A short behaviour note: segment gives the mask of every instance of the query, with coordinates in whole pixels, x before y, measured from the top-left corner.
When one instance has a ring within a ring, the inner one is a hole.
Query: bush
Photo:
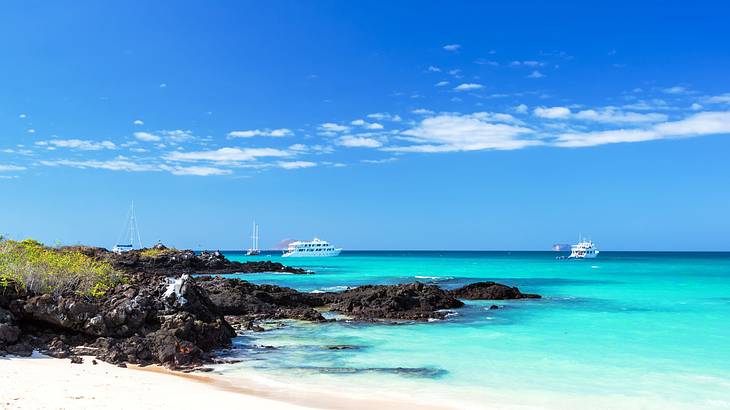
[[[178,252],[175,248],[148,248],[140,251],[140,255],[144,258],[153,258],[170,253],[174,253]]]
[[[0,239],[0,287],[14,287],[16,291],[26,291],[39,294],[46,293],[58,294],[72,292],[83,295],[96,297],[103,296],[108,290],[117,285],[124,282],[124,275],[120,272],[115,270],[109,263],[91,258],[75,250],[50,248],[37,241],[30,239],[20,241],[4,240]]]

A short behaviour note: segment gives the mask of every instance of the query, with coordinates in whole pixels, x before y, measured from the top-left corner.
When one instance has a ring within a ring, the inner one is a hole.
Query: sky
[[[181,248],[242,249],[249,246],[252,221],[259,222],[262,248],[273,248],[283,240],[320,237],[346,249],[546,250],[554,243],[573,243],[580,233],[595,240],[601,250],[730,250],[730,4],[718,1],[513,2],[437,1],[191,1],[114,1],[3,1],[0,16],[0,233],[15,239],[30,237],[49,243],[113,246],[120,238],[130,204],[134,201],[143,245],[161,242]]]

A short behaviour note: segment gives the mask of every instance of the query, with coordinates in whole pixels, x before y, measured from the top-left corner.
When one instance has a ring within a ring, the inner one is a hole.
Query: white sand
[[[93,366],[91,357],[84,357],[84,364],[71,364],[69,359],[56,359],[38,356],[31,358],[0,358],[0,409],[148,409],[230,409],[300,409],[311,408],[273,400],[226,389],[222,386],[218,386],[212,378],[195,375],[183,375],[153,366],[142,369],[131,367],[125,369],[99,361]]]
[[[122,368],[99,361],[97,365],[92,364],[93,357],[84,357],[84,364],[72,364],[69,359],[55,359],[35,354],[32,358],[0,357],[0,409],[171,409],[175,410],[188,409],[204,410],[209,409],[315,409],[381,410],[404,409],[443,409],[447,407],[408,400],[388,399],[381,397],[354,397],[343,392],[324,392],[319,389],[297,389],[290,386],[276,388],[250,380],[236,378],[235,381],[218,375],[207,373],[186,374],[179,372],[173,372],[158,366]]]

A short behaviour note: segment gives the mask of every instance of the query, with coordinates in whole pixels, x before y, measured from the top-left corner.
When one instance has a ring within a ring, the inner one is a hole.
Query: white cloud
[[[379,140],[372,138],[360,137],[348,135],[339,138],[336,143],[339,145],[347,147],[380,148],[383,144]]]
[[[323,123],[318,127],[321,135],[329,136],[333,136],[338,133],[345,132],[349,131],[349,127],[344,125],[333,123]]]
[[[160,168],[171,173],[174,175],[185,176],[209,176],[228,175],[233,174],[231,170],[212,167],[199,166],[181,167],[178,166],[174,167],[164,165]]]
[[[422,108],[418,108],[411,111],[413,114],[420,115],[430,115],[434,113],[433,111],[426,109]]]
[[[359,162],[365,163],[372,164],[380,164],[392,162],[399,160],[395,157],[389,157],[387,158],[374,160],[368,159],[364,159]]]
[[[570,109],[566,107],[538,107],[533,110],[533,113],[537,116],[542,118],[553,119],[559,119],[566,118],[570,117],[571,113]]]
[[[139,120],[134,120],[133,123],[135,125],[144,125],[144,122],[143,121],[138,119]]]
[[[75,139],[54,139],[52,140],[36,142],[36,145],[43,146],[53,147],[74,149],[88,151],[94,151],[108,149],[112,150],[117,148],[113,142],[105,140],[106,141],[95,141]]]
[[[439,67],[433,66],[429,66],[427,69],[427,71],[432,72],[441,72],[441,69]]]
[[[690,108],[695,111],[701,110],[703,107],[703,106],[697,103],[693,103]]]
[[[441,81],[434,84],[435,87],[441,87],[445,86],[449,84],[449,81]]]
[[[164,159],[175,161],[207,161],[225,163],[229,163],[253,161],[259,158],[266,157],[286,157],[292,155],[290,152],[273,148],[238,148],[226,147],[215,150],[207,151],[183,152],[175,151],[165,155]]]
[[[670,87],[662,89],[662,93],[663,92],[667,94],[684,94],[688,93],[688,89],[686,87],[678,86],[672,86],[674,87]]]
[[[721,104],[726,103],[730,104],[730,93],[726,93],[726,94],[719,95],[706,98],[704,102],[711,104]]]
[[[232,131],[228,133],[228,137],[235,138],[247,138],[259,136],[272,137],[284,137],[289,136],[294,134],[290,129],[282,128],[277,129],[268,129],[260,130],[260,129],[240,131]]]
[[[32,134],[36,132],[36,130],[32,128],[31,128],[27,130],[27,132]]]
[[[26,167],[22,166],[10,165],[6,165],[0,164],[0,172],[8,172],[23,171],[27,169]]]
[[[373,113],[367,115],[367,118],[376,120],[381,121],[386,120],[384,121],[399,122],[403,119],[398,115],[392,115],[389,113]]]
[[[161,88],[166,88],[167,86],[167,84],[166,83],[162,83],[158,86]]]
[[[134,132],[133,134],[136,139],[147,142],[156,142],[161,141],[162,138],[160,136],[152,134],[148,132]]]
[[[531,78],[542,78],[546,76],[546,75],[537,70],[534,70],[526,77]]]
[[[562,147],[583,147],[614,143],[647,141],[670,138],[684,138],[718,134],[730,134],[730,112],[702,112],[681,120],[659,123],[648,128],[624,129],[578,133],[567,133],[559,136],[554,145]]]
[[[475,83],[463,83],[454,88],[455,91],[466,91],[482,89],[483,85]]]
[[[470,115],[448,114],[440,115],[422,120],[419,125],[402,133],[401,139],[417,144],[415,145],[382,148],[386,151],[407,152],[445,152],[468,151],[492,149],[507,150],[522,148],[533,145],[541,145],[540,141],[520,139],[521,136],[533,133],[532,129],[524,127],[506,124],[488,122],[489,113],[475,113]]]
[[[302,144],[294,144],[288,147],[288,149],[292,151],[303,152],[307,151],[308,149],[308,147],[306,145]]]
[[[461,47],[461,45],[459,44],[450,44],[443,46],[443,49],[447,51],[458,51]]]
[[[668,117],[664,114],[656,113],[647,113],[625,112],[615,107],[602,107],[604,108],[582,110],[574,113],[567,107],[538,107],[533,111],[536,116],[549,119],[565,119],[589,121],[613,124],[634,123],[648,123],[666,121]]]
[[[314,167],[317,165],[315,162],[303,161],[277,161],[277,166],[281,168],[290,170],[293,169],[298,169]]]
[[[154,164],[135,162],[120,156],[113,160],[108,160],[104,161],[100,160],[48,160],[40,161],[41,165],[56,167],[68,167],[82,169],[101,169],[113,171],[138,172],[159,172],[164,171],[169,172],[174,175],[194,175],[199,176],[228,175],[233,171],[212,167],[192,166],[188,167],[178,166],[172,166],[164,164]]]
[[[384,128],[382,124],[376,123],[369,123],[361,119],[358,119],[351,122],[351,125],[358,126],[373,130],[377,130],[382,129]]]
[[[528,106],[524,104],[519,104],[518,106],[514,107],[514,111],[521,114],[524,114],[528,112]]]
[[[19,118],[21,119],[25,119],[27,118],[27,114],[23,113],[21,113],[20,115],[19,113]]]
[[[117,171],[142,172],[159,171],[160,169],[157,165],[138,163],[124,159],[117,159],[104,161],[96,160],[68,160],[40,161],[41,165],[52,166],[63,166],[84,169],[90,168],[97,169],[101,169]]]
[[[667,115],[658,113],[646,113],[624,112],[611,107],[606,107],[599,110],[590,109],[577,112],[573,117],[577,119],[608,123],[644,123],[666,121],[667,119]]]

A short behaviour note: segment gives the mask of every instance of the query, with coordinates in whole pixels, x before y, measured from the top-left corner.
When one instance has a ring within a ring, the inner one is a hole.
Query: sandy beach
[[[290,392],[268,389],[262,385],[250,386],[234,385],[222,377],[213,374],[197,373],[189,374],[171,371],[159,366],[136,367],[132,365],[122,368],[98,360],[96,365],[92,364],[93,357],[84,357],[83,364],[72,364],[69,359],[56,359],[36,354],[32,358],[0,357],[0,409],[107,409],[130,408],[138,409],[159,408],[192,409],[206,408],[229,409],[268,409],[277,410],[346,408],[351,409],[385,409],[424,408],[422,404],[364,399],[357,399],[337,395],[307,394],[300,391]]]

